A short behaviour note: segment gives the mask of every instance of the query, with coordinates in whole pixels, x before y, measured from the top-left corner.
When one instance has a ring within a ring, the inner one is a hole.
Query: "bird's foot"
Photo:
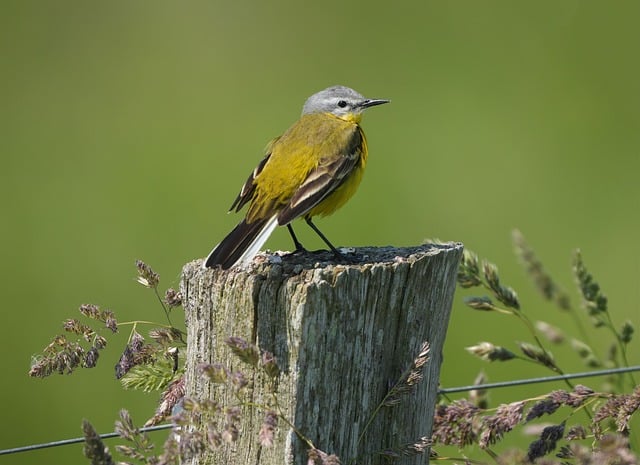
[[[289,257],[303,257],[306,255],[310,258],[315,257],[322,262],[333,262],[339,264],[351,265],[360,263],[364,257],[354,251],[356,249],[348,248],[343,248],[330,250],[324,249],[312,250],[308,250],[304,248],[299,248],[285,255]]]

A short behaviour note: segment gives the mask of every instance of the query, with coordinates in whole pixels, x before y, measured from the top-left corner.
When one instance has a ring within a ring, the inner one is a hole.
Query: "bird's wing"
[[[284,225],[295,219],[305,215],[342,185],[361,161],[363,142],[363,136],[360,128],[355,129],[343,151],[321,159],[317,167],[310,171],[307,177],[294,194],[286,206],[278,213],[278,224]]]
[[[262,171],[271,156],[273,146],[279,138],[275,138],[267,145],[266,154],[247,179],[243,185],[238,195],[231,206],[229,210],[238,212],[246,203],[252,199],[255,191],[255,179]]]

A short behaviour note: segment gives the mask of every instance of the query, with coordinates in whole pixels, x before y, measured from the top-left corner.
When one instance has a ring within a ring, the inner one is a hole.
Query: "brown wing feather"
[[[248,202],[252,199],[255,191],[255,179],[262,171],[271,156],[273,146],[280,137],[274,139],[267,145],[266,152],[264,157],[252,172],[243,185],[238,195],[231,206],[229,212],[234,210],[237,212]]]
[[[321,160],[317,167],[311,171],[305,180],[293,195],[288,204],[278,213],[278,224],[285,225],[299,217],[303,216],[316,206],[337,189],[348,177],[360,162],[361,149],[363,142],[361,131],[356,127],[344,152]]]

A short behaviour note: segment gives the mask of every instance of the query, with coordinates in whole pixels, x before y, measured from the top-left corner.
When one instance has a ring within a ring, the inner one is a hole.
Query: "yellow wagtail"
[[[365,136],[359,124],[366,108],[390,102],[383,99],[368,99],[352,89],[342,86],[332,86],[313,95],[304,103],[301,117],[281,136],[269,144],[264,158],[253,171],[245,183],[230,209],[238,211],[249,202],[249,207],[245,217],[211,252],[204,263],[205,268],[219,265],[224,269],[248,264],[264,244],[276,226],[287,226],[298,252],[305,249],[296,236],[290,223],[297,218],[304,218],[307,223],[338,257],[342,256],[312,221],[312,217],[329,215],[346,203],[355,192],[361,180],[366,163],[368,152]]]

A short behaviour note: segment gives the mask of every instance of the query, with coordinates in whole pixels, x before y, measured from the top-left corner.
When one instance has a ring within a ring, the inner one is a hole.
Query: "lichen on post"
[[[242,406],[242,427],[235,441],[204,452],[192,463],[261,464],[307,464],[311,446],[319,453],[334,454],[344,463],[380,463],[380,454],[398,455],[395,464],[428,463],[428,457],[415,455],[428,444],[437,390],[442,350],[455,288],[457,267],[462,253],[462,244],[446,243],[403,248],[357,248],[355,254],[360,260],[353,264],[336,264],[331,254],[260,255],[264,261],[247,270],[203,270],[199,259],[184,266],[181,285],[188,334],[186,383],[187,397],[212,399],[221,405],[234,404]],[[201,364],[220,363],[233,369],[241,368],[241,363],[225,341],[228,337],[238,337],[275,356],[280,372],[274,382],[257,371],[252,372],[248,395],[240,401],[202,376],[198,369]],[[410,369],[425,346],[429,343],[428,362],[413,370],[425,376],[395,402],[389,402],[389,391]],[[259,406],[273,405],[275,395],[280,418],[271,447],[262,447],[257,438],[266,413]]]

